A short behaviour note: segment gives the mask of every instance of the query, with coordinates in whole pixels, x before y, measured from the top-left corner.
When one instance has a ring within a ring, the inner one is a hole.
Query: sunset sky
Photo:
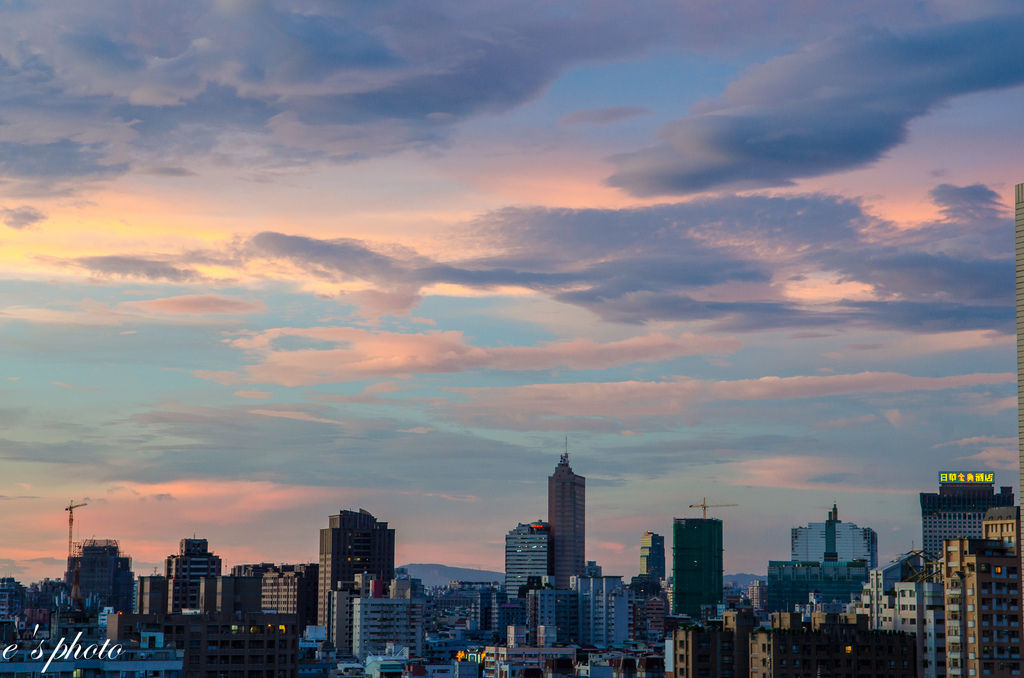
[[[640,534],[649,529],[664,534],[701,499],[725,504],[725,571],[764,573],[768,559],[788,559],[790,527],[820,520],[835,500],[841,518],[878,531],[881,562],[921,544],[918,492],[936,490],[939,470],[986,470],[1017,491],[1011,187],[1023,179],[1024,17],[1018,2],[735,0],[676,2],[393,1],[0,2],[0,573],[27,582],[64,573],[69,499],[88,501],[76,514],[76,537],[117,538],[146,575],[188,535],[204,536],[227,563],[316,560],[319,528],[340,508],[365,508],[397,529],[397,560],[502,570],[504,534],[518,523],[546,517],[546,481],[567,441],[574,470],[587,477],[587,557],[628,578],[637,572]]]

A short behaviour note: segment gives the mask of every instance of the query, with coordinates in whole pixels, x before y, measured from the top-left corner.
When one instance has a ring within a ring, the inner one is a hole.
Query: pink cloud
[[[271,394],[267,392],[257,391],[249,391],[241,390],[239,391],[235,391],[233,395],[244,398],[253,399],[265,399],[269,398]]]
[[[569,417],[620,417],[677,416],[695,404],[727,400],[784,400],[845,395],[859,393],[896,393],[910,391],[933,391],[1012,382],[1017,378],[1014,373],[985,373],[930,377],[920,377],[890,372],[864,372],[860,373],[814,376],[774,377],[725,381],[700,380],[687,377],[679,377],[663,381],[581,382],[557,384],[537,384],[509,387],[452,388],[448,390],[466,395],[469,402],[451,405],[453,411],[465,418],[501,418],[513,411],[522,423],[531,424],[534,418]]]
[[[989,468],[1001,470],[1011,470],[1016,471],[1019,466],[1019,452],[1016,443],[1013,447],[1005,446],[996,446],[986,447],[976,454],[959,457],[956,459],[982,462]]]
[[[252,414],[269,417],[287,419],[317,423],[322,423],[340,426],[343,425],[341,421],[319,417],[300,410],[254,409],[248,411]]]
[[[970,447],[977,446],[981,448],[977,453],[955,458],[959,460],[977,461],[984,463],[987,467],[1000,470],[1017,470],[1019,463],[1018,439],[1013,437],[973,436],[939,444],[932,447],[937,448],[952,446],[957,447]]]
[[[656,333],[605,343],[582,338],[516,347],[481,347],[467,343],[459,331],[434,331],[413,334],[378,331],[354,327],[316,327],[312,328],[281,328],[244,334],[231,340],[231,345],[254,355],[260,361],[238,372],[216,371],[197,371],[198,376],[222,383],[268,383],[291,386],[341,382],[380,377],[394,377],[420,373],[455,373],[474,369],[541,370],[563,367],[571,369],[596,369],[641,362],[655,362],[687,355],[731,353],[739,349],[740,343],[737,339],[685,334],[678,336]],[[287,337],[299,337],[325,343],[328,347],[285,350],[277,347],[278,340]]]
[[[837,429],[854,427],[869,424],[878,420],[878,416],[874,414],[868,414],[857,417],[839,418],[827,421],[821,424],[818,428],[829,429]]]
[[[808,490],[840,490],[847,492],[898,494],[915,494],[918,490],[911,488],[886,488],[873,481],[878,479],[865,477],[865,469],[846,464],[834,458],[824,457],[789,456],[746,460],[730,464],[731,472],[726,475],[731,485]],[[846,478],[864,478],[865,482],[849,482]]]
[[[258,300],[254,302],[212,295],[185,295],[179,296],[121,303],[122,307],[132,308],[150,312],[171,315],[229,315],[253,313],[265,310],[267,306]]]
[[[405,433],[420,434],[426,434],[436,430],[431,427],[415,427],[407,429],[399,429],[398,433],[399,432]]]
[[[974,436],[938,444],[932,447],[937,448],[947,446],[963,446],[987,443],[1003,445],[1017,444],[1017,438],[1009,437],[977,436]]]
[[[91,391],[95,392],[103,390],[102,389],[95,387],[82,386],[59,381],[51,381],[50,384],[64,389],[84,391]]]

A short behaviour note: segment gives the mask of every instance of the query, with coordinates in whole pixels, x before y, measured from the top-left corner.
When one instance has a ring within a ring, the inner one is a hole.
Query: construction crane
[[[69,514],[68,550],[68,557],[72,557],[73,521],[74,509],[88,505],[86,502],[75,504],[73,499],[65,509]]]
[[[703,512],[703,518],[707,520],[707,508],[730,507],[735,507],[739,504],[728,504],[708,505],[706,502],[706,497],[704,497],[701,504],[693,504],[689,505],[689,508],[702,508]]]

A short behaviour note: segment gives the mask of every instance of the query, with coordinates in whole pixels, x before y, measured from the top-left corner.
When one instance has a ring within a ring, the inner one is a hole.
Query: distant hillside
[[[745,573],[737,573],[735,574],[727,574],[723,576],[723,583],[735,582],[738,586],[745,587],[750,585],[755,580],[761,580],[763,583],[767,579],[766,575],[760,575]]]
[[[409,564],[400,566],[406,569],[412,577],[421,579],[425,586],[442,586],[447,584],[451,581],[504,581],[504,573],[477,569],[453,567],[440,564]]]

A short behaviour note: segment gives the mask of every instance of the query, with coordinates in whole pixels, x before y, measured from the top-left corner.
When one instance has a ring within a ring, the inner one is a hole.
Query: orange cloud
[[[212,295],[183,295],[171,297],[129,302],[120,305],[124,307],[140,309],[144,311],[173,315],[211,315],[244,314],[263,311],[267,308],[263,303],[258,301],[254,302]]]

